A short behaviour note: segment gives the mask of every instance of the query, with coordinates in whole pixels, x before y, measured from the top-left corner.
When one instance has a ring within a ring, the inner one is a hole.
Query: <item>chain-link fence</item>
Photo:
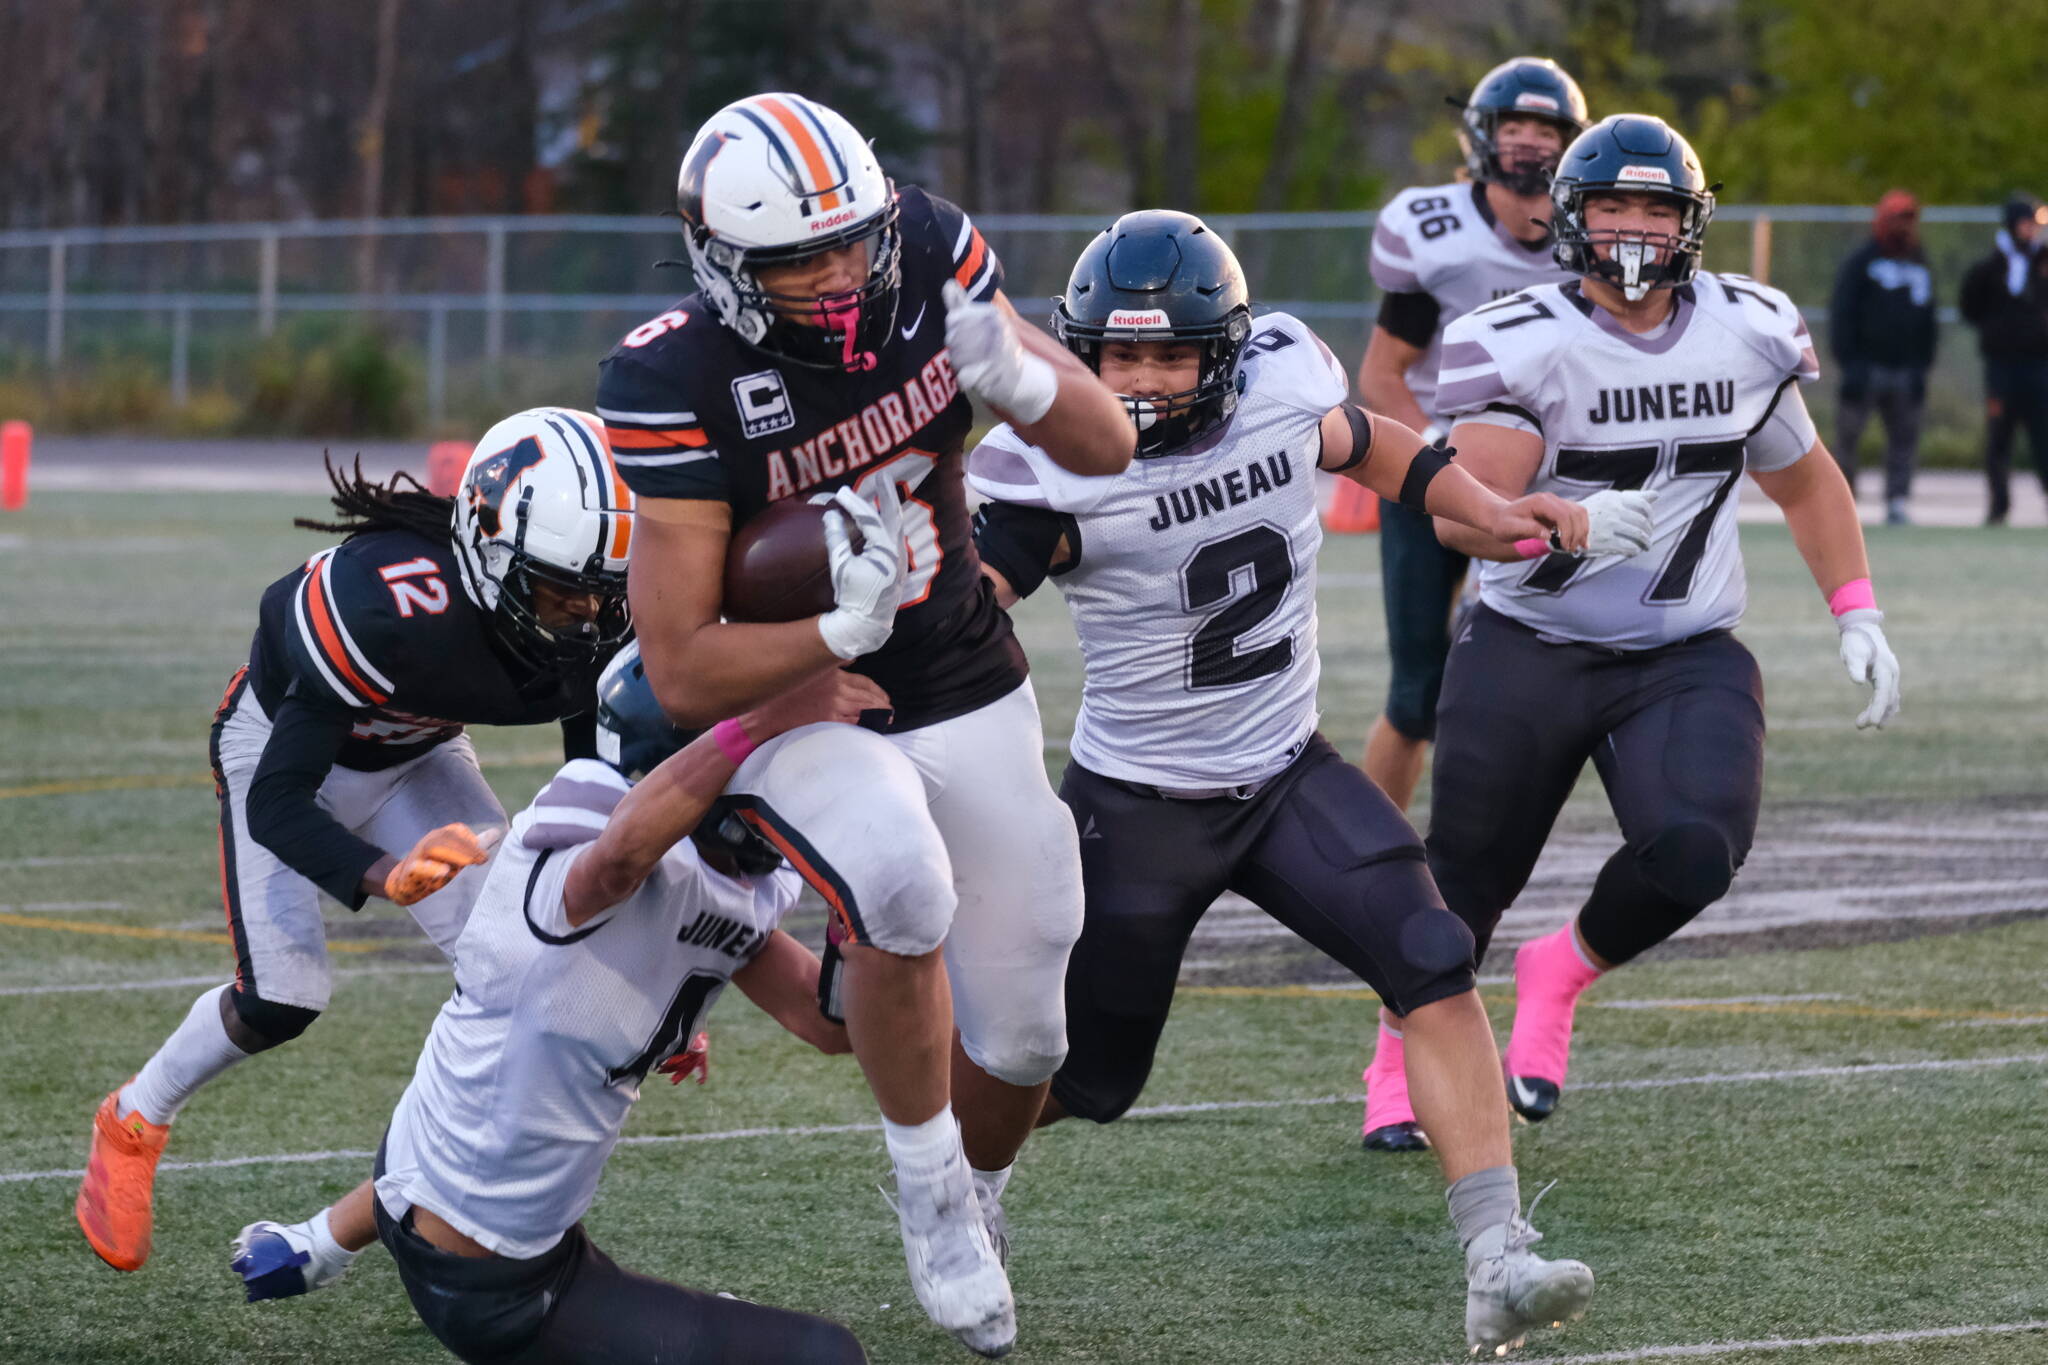
[[[39,402],[59,426],[112,426],[138,416],[152,428],[230,430],[283,422],[462,433],[520,404],[591,402],[595,362],[623,332],[690,289],[688,267],[654,265],[682,253],[674,225],[652,218],[540,216],[0,232],[0,407]],[[1214,216],[1210,221],[1239,251],[1261,307],[1293,312],[1310,322],[1348,365],[1361,356],[1377,303],[1366,269],[1370,212]],[[1867,233],[1867,209],[1830,206],[1725,207],[1709,234],[1708,265],[1764,275],[1794,296],[1822,336],[1834,269]],[[1940,358],[1930,387],[1930,454],[1962,461],[1976,452],[1980,385],[1972,339],[1957,321],[1952,303],[1966,265],[1989,248],[1995,209],[1933,208],[1923,215],[1923,236],[1944,308]],[[1008,294],[1028,317],[1042,315],[1082,245],[1106,220],[1079,216],[989,216],[978,220],[1008,268]],[[342,390],[337,411],[286,409],[322,386]],[[1833,385],[1810,396],[1826,420]],[[342,409],[366,402],[381,405],[372,415]]]

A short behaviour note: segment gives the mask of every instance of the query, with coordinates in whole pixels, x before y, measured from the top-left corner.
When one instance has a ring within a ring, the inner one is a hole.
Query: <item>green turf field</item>
[[[227,1074],[180,1118],[170,1162],[313,1155],[163,1172],[155,1259],[133,1277],[106,1270],[87,1250],[69,1215],[93,1104],[145,1058],[207,980],[226,976],[204,740],[213,705],[245,647],[259,588],[320,540],[286,525],[304,497],[66,494],[0,525],[0,1362],[378,1362],[446,1359],[414,1321],[386,1257],[372,1250],[338,1288],[306,1300],[246,1307],[225,1264],[228,1239],[253,1217],[301,1218],[357,1181],[448,981],[391,907],[342,925],[336,1005],[304,1040]],[[2048,922],[2017,916],[1967,932],[1829,948],[1645,961],[1588,994],[1565,1109],[1516,1138],[1527,1193],[1558,1180],[1539,1214],[1547,1251],[1586,1258],[1602,1278],[1591,1317],[1526,1353],[1539,1359],[1862,1365],[2048,1362]],[[1029,1146],[1010,1197],[1022,1361],[1447,1362],[1461,1357],[1461,1278],[1430,1159],[1366,1157],[1357,1150],[1356,1055],[1373,1013],[1363,994],[1274,985],[1186,993],[1144,1104],[1169,1109],[1102,1130],[1063,1124]],[[1746,528],[1754,606],[1745,637],[1763,660],[1773,726],[1761,847],[1802,811],[1879,812],[1892,821],[2048,810],[2048,657],[2037,590],[2048,533],[1915,530],[1872,533],[1879,591],[1905,672],[1906,712],[1892,733],[1854,733],[1860,694],[1839,674],[1830,622],[1781,531]],[[588,1222],[599,1244],[632,1268],[843,1319],[881,1362],[968,1360],[914,1305],[878,1184],[888,1165],[872,1130],[872,1110],[851,1060],[811,1056],[736,998],[716,1015],[714,1076],[708,1088],[649,1086]],[[1325,729],[1353,750],[1384,685],[1374,543],[1353,537],[1325,551]],[[1023,615],[1050,735],[1064,736],[1078,692],[1064,615],[1048,599]],[[484,760],[509,807],[526,799],[552,768],[552,734],[482,733]],[[1852,1342],[1681,1353],[1668,1347],[1834,1337]],[[1565,823],[1603,829],[1598,786],[1587,785]],[[1503,1028],[1510,994],[1487,991]]]

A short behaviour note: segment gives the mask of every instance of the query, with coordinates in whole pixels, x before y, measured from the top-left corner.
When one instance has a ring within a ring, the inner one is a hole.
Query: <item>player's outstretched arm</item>
[[[1049,336],[1022,321],[1005,295],[998,291],[988,303],[973,301],[956,282],[944,284],[947,342],[953,368],[964,390],[1013,426],[1025,440],[1043,449],[1062,467],[1083,475],[1113,475],[1127,467],[1135,450],[1136,430],[1121,401],[1089,370]]]
[[[1751,470],[1756,483],[1783,511],[1792,537],[1837,622],[1842,661],[1853,681],[1872,687],[1871,701],[1857,719],[1858,728],[1881,727],[1900,712],[1900,667],[1881,629],[1883,614],[1877,607],[1870,579],[1867,551],[1852,492],[1835,459],[1817,437],[1803,456],[1780,470]]]
[[[751,707],[854,656],[842,650],[879,646],[868,638],[877,632],[885,641],[895,605],[881,590],[860,610],[777,624],[728,623],[720,621],[725,557],[732,526],[729,504],[712,500],[641,498],[638,505],[636,544],[629,571],[629,594],[647,671],[658,699],[678,725],[703,726]],[[874,577],[886,578],[890,555],[900,578],[901,531],[871,538],[863,559],[878,561]],[[836,629],[848,625],[874,627],[868,631]],[[835,565],[835,586],[847,572]]]
[[[732,980],[751,1001],[791,1033],[825,1053],[836,1055],[852,1051],[845,1026],[829,1019],[819,1010],[817,989],[821,965],[818,957],[794,938],[778,928],[748,964],[734,973]]]
[[[738,768],[733,751],[746,750],[788,730],[816,722],[856,723],[863,710],[888,708],[888,694],[866,677],[833,669],[705,733],[655,768],[620,801],[598,838],[581,853],[564,882],[565,915],[572,928],[631,896],[670,849],[695,829]],[[739,734],[721,733],[727,725],[737,726]]]

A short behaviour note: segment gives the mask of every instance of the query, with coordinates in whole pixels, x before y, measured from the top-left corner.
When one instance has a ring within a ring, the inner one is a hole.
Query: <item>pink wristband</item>
[[[1828,604],[1831,613],[1838,617],[1852,610],[1865,609],[1874,609],[1876,605],[1873,586],[1869,578],[1861,578],[1844,584],[1829,597]]]
[[[742,764],[757,747],[736,718],[727,718],[717,723],[711,731],[714,741],[724,756],[736,767]]]
[[[1518,556],[1524,560],[1539,558],[1551,552],[1548,542],[1541,538],[1525,538],[1514,542],[1513,547]]]

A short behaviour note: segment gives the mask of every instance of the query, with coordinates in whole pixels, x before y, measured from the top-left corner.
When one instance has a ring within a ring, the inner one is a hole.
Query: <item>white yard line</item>
[[[1801,1079],[1850,1077],[1870,1074],[1979,1069],[2048,1063],[2048,1051],[1990,1058],[1926,1060],[1585,1083],[1571,1087],[1573,1093],[1664,1088],[1709,1084],[1738,1084]],[[879,1124],[851,1124],[759,1127],[699,1133],[638,1135],[621,1139],[620,1145],[653,1146],[730,1141],[769,1137],[776,1138],[879,1132]],[[1130,1110],[1125,1117],[1137,1119],[1205,1113],[1359,1104],[1364,1098],[1361,1093],[1289,1099],[1218,1101],[1143,1106]],[[270,1164],[289,1164],[345,1159],[368,1160],[372,1151],[347,1149],[192,1161],[164,1161],[158,1169],[165,1171],[218,1169]],[[82,1168],[0,1173],[0,1184],[81,1178]]]
[[[1587,1000],[1587,1005],[1611,1009],[1652,1010],[1735,1004],[1767,1004],[1842,1001],[1851,997],[1838,993],[1811,993],[1805,994],[1757,995],[1722,997],[1673,998],[1607,1001]]]
[[[2048,1319],[2030,1321],[1797,1338],[1780,1338],[1681,1345],[1652,1346],[1598,1353],[1543,1358],[1540,1365],[1619,1365],[1623,1362],[1680,1359],[1701,1359],[1730,1354],[1770,1352],[1830,1346],[1864,1346],[2038,1332],[2048,1330]]]

